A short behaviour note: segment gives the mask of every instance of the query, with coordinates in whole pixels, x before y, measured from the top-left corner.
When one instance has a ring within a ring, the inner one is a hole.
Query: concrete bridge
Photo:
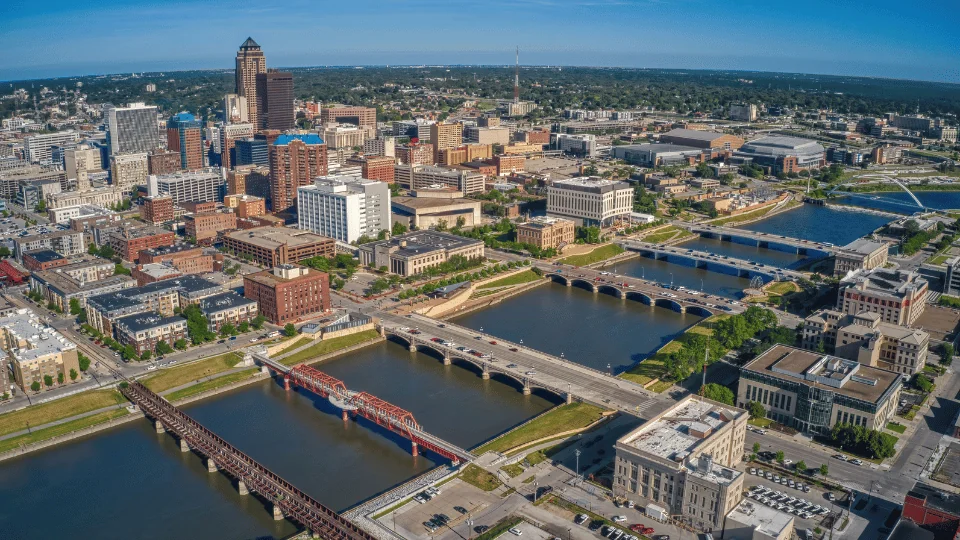
[[[815,258],[821,258],[834,255],[839,249],[833,244],[800,239],[778,235],[735,228],[696,224],[694,225],[682,225],[692,232],[706,238],[712,238],[735,243],[780,251]]]
[[[557,395],[569,403],[575,400],[587,402],[606,408],[621,410],[646,419],[665,409],[671,400],[646,390],[641,386],[580,364],[454,324],[415,314],[404,316],[381,312],[380,331],[391,339],[402,342],[413,351],[429,350],[446,365],[456,364],[474,371],[485,380],[495,376],[517,385],[525,395],[535,390],[545,391]]]
[[[646,257],[703,269],[749,279],[759,276],[765,281],[777,281],[791,279],[798,279],[804,277],[802,273],[788,269],[766,264],[753,262],[732,257],[719,255],[714,253],[679,247],[662,246],[633,241],[625,241],[618,243],[626,249],[637,252]]]

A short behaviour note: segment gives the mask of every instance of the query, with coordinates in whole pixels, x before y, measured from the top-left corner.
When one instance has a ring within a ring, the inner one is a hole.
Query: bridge
[[[736,228],[715,226],[707,224],[695,224],[691,225],[682,225],[692,232],[706,238],[712,238],[735,243],[780,251],[818,258],[828,257],[836,253],[838,247],[832,244],[788,237],[780,235],[757,232]]]
[[[624,300],[638,301],[650,307],[661,307],[683,313],[689,313],[705,317],[721,312],[740,313],[745,309],[740,303],[721,297],[686,289],[670,290],[654,282],[639,278],[614,274],[602,270],[568,265],[551,265],[547,263],[537,262],[536,266],[548,277],[558,283],[583,288],[596,293],[609,294]]]
[[[773,281],[803,278],[804,274],[789,269],[712,253],[680,247],[662,246],[636,241],[623,241],[617,243],[624,248],[654,259],[687,265],[693,267],[749,279],[759,276],[765,281]]]
[[[194,420],[184,412],[138,382],[130,382],[121,386],[121,392],[148,417],[154,419],[158,434],[169,431],[180,439],[181,450],[185,452],[193,450],[207,457],[208,472],[222,470],[237,480],[240,496],[255,492],[272,504],[274,519],[280,520],[286,517],[299,523],[313,534],[325,539],[356,540],[373,540],[373,537],[340,515],[304,493]]]
[[[415,314],[404,316],[380,311],[380,331],[385,335],[404,342],[412,352],[424,349],[432,350],[447,365],[455,363],[475,371],[484,379],[498,376],[517,383],[525,395],[537,389],[552,393],[569,402],[577,400],[633,414],[642,418],[649,418],[667,408],[670,399],[650,392],[639,385],[577,363],[454,324]],[[453,343],[446,346],[442,342]]]
[[[418,455],[420,447],[452,461],[454,465],[475,460],[475,455],[425,431],[410,412],[366,392],[359,392],[348,389],[344,382],[323,372],[309,366],[301,365],[291,368],[272,359],[261,352],[252,352],[253,359],[270,371],[283,376],[284,386],[288,390],[294,385],[327,399],[332,404],[341,409],[344,422],[351,417],[360,416],[411,441],[411,451],[414,456]]]

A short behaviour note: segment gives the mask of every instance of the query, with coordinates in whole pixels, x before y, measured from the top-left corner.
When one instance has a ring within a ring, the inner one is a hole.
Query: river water
[[[841,203],[862,207],[905,214],[911,214],[920,210],[908,193],[901,191],[894,192],[883,192],[847,194],[839,199]],[[960,209],[960,191],[916,191],[914,193],[919,201],[928,209]]]
[[[891,220],[890,218],[857,211],[805,204],[797,208],[781,213],[766,219],[743,226],[743,229],[821,242],[827,242],[841,246],[870,233]]]
[[[0,464],[0,537],[22,539],[59,537],[100,538],[188,539],[278,537],[293,533],[297,527],[288,521],[275,522],[260,499],[239,496],[232,481],[222,473],[209,474],[199,455],[181,452],[174,436],[155,433],[151,422],[139,420],[106,432]],[[430,454],[412,458],[408,441],[365,423],[344,423],[331,405],[309,393],[287,392],[272,379],[184,407],[194,418],[326,505],[341,511],[437,465]],[[428,353],[411,353],[401,344],[384,342],[319,365],[319,369],[345,381],[351,389],[367,391],[410,411],[427,430],[462,447],[472,447],[555,405],[557,397],[537,394],[524,396],[513,383],[494,379],[483,381],[476,372],[457,365],[446,366]],[[698,320],[697,317],[553,284],[542,286],[486,310],[462,317],[458,322],[537,347],[599,369],[628,367]]]

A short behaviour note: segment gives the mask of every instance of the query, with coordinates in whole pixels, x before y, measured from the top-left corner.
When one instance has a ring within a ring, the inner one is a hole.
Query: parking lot
[[[428,538],[441,535],[453,528],[465,536],[468,528],[465,522],[473,515],[477,514],[489,506],[499,503],[502,498],[492,492],[483,492],[464,482],[454,481],[441,486],[439,495],[422,503],[411,501],[395,512],[380,519],[385,525],[399,531],[403,530],[410,533],[408,537]],[[446,524],[431,531],[425,524],[441,514],[450,519]]]
[[[65,230],[69,227],[60,224],[38,225],[30,227],[25,227],[25,223],[22,219],[10,217],[0,219],[0,243],[12,248],[13,240],[32,235],[45,234]]]
[[[745,464],[744,468],[747,472],[743,486],[748,492],[747,498],[794,516],[796,529],[800,530],[821,528],[826,529],[832,522],[831,516],[838,515],[847,496],[845,493],[836,493],[805,482],[798,483],[795,479],[781,476],[756,464]],[[790,481],[794,481],[794,487],[789,486]],[[806,489],[797,488],[801,483]],[[832,502],[829,498],[831,495],[836,498]],[[750,473],[755,469],[757,474]]]

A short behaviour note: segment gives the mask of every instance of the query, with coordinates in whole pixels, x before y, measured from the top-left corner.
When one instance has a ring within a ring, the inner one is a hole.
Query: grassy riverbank
[[[5,452],[19,447],[47,440],[107,422],[128,415],[129,411],[125,407],[102,412],[60,424],[33,430],[29,433],[10,438],[0,441],[0,452]]]
[[[580,402],[562,405],[526,424],[521,426],[506,434],[477,448],[474,452],[479,455],[489,451],[500,452],[505,452],[537,440],[544,439],[565,432],[584,428],[600,419],[604,413],[604,409],[590,404]]]
[[[194,385],[171,392],[163,396],[169,401],[174,402],[206,392],[227,386],[247,379],[259,372],[259,368],[253,367],[248,369],[214,378]]]
[[[158,373],[140,380],[144,385],[151,390],[158,393],[230,370],[236,366],[243,359],[238,352],[231,352],[221,355],[175,367],[162,370]]]
[[[377,339],[379,335],[376,330],[369,330],[358,333],[324,340],[308,348],[298,352],[280,360],[284,365],[290,366],[307,361],[313,358],[351,347],[370,340]]]
[[[615,244],[607,244],[594,249],[588,253],[570,256],[559,260],[560,263],[576,266],[583,266],[603,261],[620,254],[626,250]]]
[[[0,436],[26,429],[39,426],[113,405],[126,404],[126,400],[117,390],[100,390],[86,392],[16,411],[0,415]]]
[[[655,244],[679,238],[693,237],[693,233],[686,230],[670,225],[672,226],[665,227],[643,237],[642,241]]]
[[[665,362],[671,354],[679,351],[683,346],[684,337],[688,335],[701,334],[709,337],[713,335],[713,323],[731,316],[726,314],[717,314],[703,320],[686,330],[684,334],[662,346],[656,353],[645,359],[629,370],[619,375],[619,377],[641,385],[646,385],[656,379],[660,379],[667,374]],[[660,393],[672,386],[672,382],[662,380],[648,388],[652,391]]]
[[[478,290],[492,289],[523,284],[539,280],[541,277],[529,269],[528,269],[513,275],[478,286]]]

